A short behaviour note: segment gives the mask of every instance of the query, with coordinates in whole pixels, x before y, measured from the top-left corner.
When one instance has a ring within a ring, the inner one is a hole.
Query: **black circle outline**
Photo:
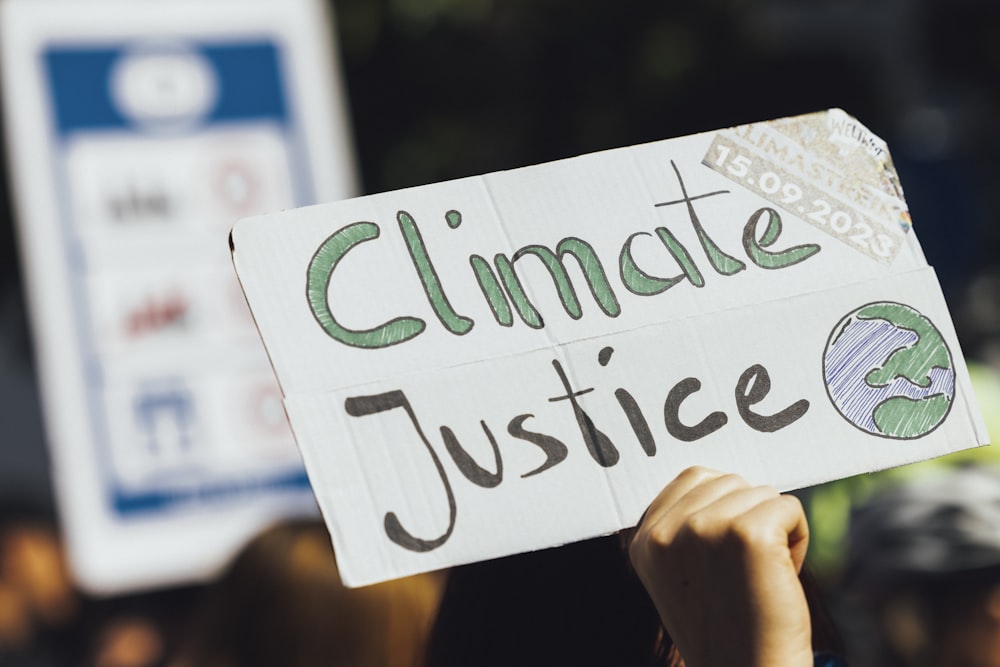
[[[868,435],[880,438],[894,440],[914,440],[922,438],[933,432],[945,423],[950,414],[958,394],[958,375],[955,365],[955,360],[944,336],[933,321],[922,312],[908,304],[894,301],[880,300],[866,303],[854,309],[840,318],[834,326],[827,338],[822,357],[822,373],[824,388],[831,404],[842,418],[853,427]],[[831,344],[834,335],[846,320],[865,307],[878,304],[890,304],[905,307],[917,313],[926,320],[941,338],[946,350],[951,366],[951,370],[955,377],[955,384],[952,396],[947,410],[938,423],[928,430],[918,435],[909,437],[902,437],[879,433],[873,433],[859,426],[849,419],[839,408],[832,397],[826,377],[826,356]]]

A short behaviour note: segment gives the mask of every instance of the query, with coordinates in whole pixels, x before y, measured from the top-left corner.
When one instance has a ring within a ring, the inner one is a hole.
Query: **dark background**
[[[337,0],[332,3],[363,191],[375,192],[521,166],[606,149],[836,106],[850,112],[889,143],[928,262],[937,268],[967,356],[988,357],[1000,331],[1000,292],[990,290],[1000,267],[998,93],[1000,70],[1000,4],[992,0],[703,0],[696,2],[621,0],[612,3],[577,0]],[[52,511],[52,502],[32,355],[6,182],[0,201],[0,511]]]

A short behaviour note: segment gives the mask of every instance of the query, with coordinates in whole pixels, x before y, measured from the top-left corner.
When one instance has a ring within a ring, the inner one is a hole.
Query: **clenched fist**
[[[780,494],[772,487],[752,486],[738,476],[697,467],[687,469],[667,485],[651,504],[638,527],[630,547],[630,559],[652,599],[667,630],[688,667],[807,667],[813,664],[809,608],[798,576],[807,550],[808,528],[801,504],[794,496]]]

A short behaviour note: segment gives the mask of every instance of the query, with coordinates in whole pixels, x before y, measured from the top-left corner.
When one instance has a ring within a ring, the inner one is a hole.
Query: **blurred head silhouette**
[[[853,662],[863,664],[946,667],[964,665],[979,667],[1000,666],[1000,472],[980,467],[959,468],[885,490],[857,509],[852,517],[845,580],[846,586],[853,599],[875,614],[877,638]]]
[[[342,586],[327,532],[318,521],[279,524],[250,542],[209,591],[171,667],[248,667],[281,665],[285,667],[413,667],[423,653],[425,636],[435,612],[439,591],[438,578],[429,574],[351,590]]]

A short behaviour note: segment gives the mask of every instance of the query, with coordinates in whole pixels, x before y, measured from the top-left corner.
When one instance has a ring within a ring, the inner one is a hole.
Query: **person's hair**
[[[426,667],[524,667],[566,665],[577,667],[671,667],[684,664],[661,625],[656,609],[630,565],[621,537],[612,536],[455,568],[451,571],[430,640]],[[842,647],[810,577],[802,578],[812,612],[814,645],[818,650],[840,652]],[[725,641],[725,628],[719,628],[720,640]]]
[[[1000,586],[1000,473],[993,469],[971,466],[939,470],[927,476],[888,486],[852,511],[847,554],[840,587],[839,616],[846,619],[845,632],[858,664],[884,667],[935,664],[949,637],[957,636],[981,613],[990,595]]]
[[[520,667],[565,665],[586,666],[650,667],[663,664],[659,649],[660,624],[654,606],[629,566],[618,537],[611,536],[525,554],[452,568],[429,644],[427,667]]]
[[[300,521],[280,524],[263,533],[246,546],[221,578],[211,587],[180,648],[172,667],[327,667],[412,667],[420,660],[439,595],[439,584],[432,574],[406,578],[353,590],[343,586],[340,580],[328,534],[320,521]]]

